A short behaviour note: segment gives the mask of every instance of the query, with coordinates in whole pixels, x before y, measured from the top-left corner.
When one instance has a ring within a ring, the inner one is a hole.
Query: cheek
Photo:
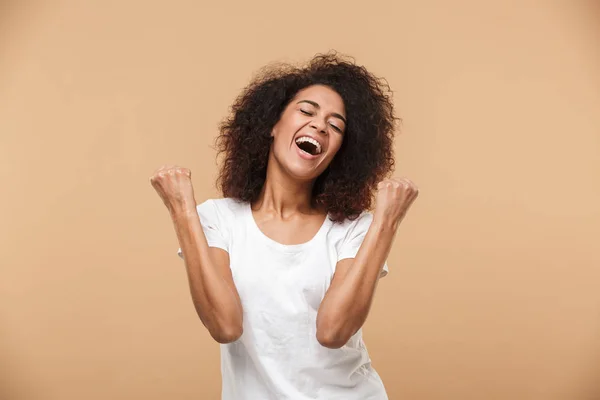
[[[296,127],[293,123],[295,121],[291,121],[288,119],[282,119],[277,122],[272,131],[272,135],[281,140],[281,139],[290,138],[294,135]]]
[[[330,140],[329,147],[329,153],[330,151],[332,158],[338,152],[342,144],[342,138],[340,135],[339,137],[333,138]]]

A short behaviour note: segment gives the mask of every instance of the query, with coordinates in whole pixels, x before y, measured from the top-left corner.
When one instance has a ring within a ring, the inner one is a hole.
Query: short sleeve
[[[215,247],[220,248],[226,251],[229,251],[229,236],[227,230],[227,225],[214,200],[209,199],[196,207],[205,236],[209,247]],[[181,248],[179,248],[177,254],[183,259],[183,254]]]
[[[364,211],[355,221],[354,219],[351,224],[338,252],[338,261],[349,258],[355,258],[364,240],[373,219],[373,214]],[[384,277],[389,273],[387,262],[386,261],[381,272],[380,277]]]

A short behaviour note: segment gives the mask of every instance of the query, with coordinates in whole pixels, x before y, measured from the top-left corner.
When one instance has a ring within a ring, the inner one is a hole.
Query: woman
[[[185,261],[192,299],[200,319],[215,340],[221,344],[222,400],[308,399],[374,400],[387,399],[384,385],[371,364],[361,334],[379,279],[388,273],[386,262],[398,226],[419,191],[409,179],[386,179],[393,167],[394,114],[388,86],[363,68],[335,54],[318,55],[303,68],[279,65],[266,70],[248,86],[235,102],[230,116],[222,123],[217,141],[219,153],[224,156],[218,182],[224,197],[196,204],[189,169],[164,165],[149,179],[170,212],[181,248],[178,253]]]

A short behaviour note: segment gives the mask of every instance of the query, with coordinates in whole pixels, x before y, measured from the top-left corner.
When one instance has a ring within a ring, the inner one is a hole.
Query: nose
[[[326,122],[319,118],[316,118],[312,120],[310,124],[310,127],[316,130],[321,133],[326,134],[327,130],[326,129]]]

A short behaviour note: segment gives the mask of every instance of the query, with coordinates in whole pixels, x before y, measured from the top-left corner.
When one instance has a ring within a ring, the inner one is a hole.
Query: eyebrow
[[[306,103],[313,105],[315,108],[320,109],[320,105],[317,103],[313,101],[309,100],[301,100],[296,104],[303,103],[303,102]],[[341,120],[347,125],[347,122],[345,118],[341,115],[337,113],[331,113],[331,116],[335,117]]]

